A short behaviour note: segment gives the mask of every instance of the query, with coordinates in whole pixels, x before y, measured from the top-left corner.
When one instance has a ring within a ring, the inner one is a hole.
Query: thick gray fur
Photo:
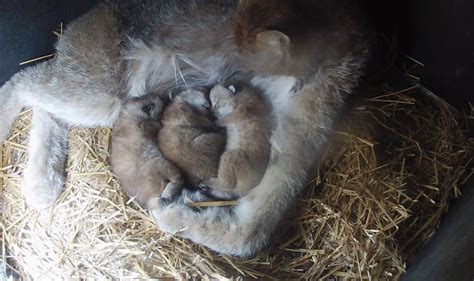
[[[164,1],[141,0],[121,1],[105,1],[70,24],[57,44],[57,54],[55,58],[19,72],[0,89],[0,143],[7,138],[16,116],[23,107],[33,107],[34,118],[29,151],[30,157],[25,175],[24,194],[29,204],[41,208],[51,205],[59,195],[64,184],[64,164],[66,159],[67,131],[70,127],[112,126],[126,99],[143,96],[148,93],[169,93],[177,88],[192,88],[198,86],[211,86],[224,80],[236,71],[256,71],[252,83],[263,90],[273,106],[273,114],[276,121],[272,133],[272,147],[270,164],[261,183],[232,208],[210,208],[197,213],[184,205],[182,199],[152,211],[161,229],[192,240],[219,252],[241,256],[251,256],[266,245],[270,236],[313,170],[346,97],[358,83],[367,54],[367,44],[354,19],[336,4],[343,1],[318,0],[308,1],[318,9],[311,9],[317,24],[312,31],[292,40],[300,45],[298,58],[266,72],[255,56],[241,52],[236,42],[235,21],[238,0],[190,0]],[[286,54],[277,46],[278,50],[269,54]],[[306,38],[312,38],[309,45],[305,47]]]

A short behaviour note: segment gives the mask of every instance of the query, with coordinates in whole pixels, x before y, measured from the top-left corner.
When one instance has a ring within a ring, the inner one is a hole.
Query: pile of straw
[[[131,201],[120,189],[107,161],[109,145],[110,129],[76,130],[71,132],[67,187],[57,203],[48,211],[38,212],[25,205],[20,192],[20,188],[26,157],[26,143],[30,126],[30,111],[22,113],[9,139],[3,146],[0,171],[3,182],[3,213],[0,248],[6,248],[1,265],[6,266],[7,275],[57,280],[75,278],[95,279],[133,277],[170,277],[179,278],[204,277],[283,278],[396,280],[404,271],[406,264],[434,232],[450,198],[462,194],[460,188],[472,172],[469,167],[472,145],[463,135],[461,120],[445,104],[436,102],[418,93],[417,88],[401,91],[388,91],[356,104],[334,134],[326,161],[300,197],[290,217],[281,225],[274,243],[266,250],[253,259],[241,260],[217,254],[186,240],[167,236],[157,229],[150,215]]]

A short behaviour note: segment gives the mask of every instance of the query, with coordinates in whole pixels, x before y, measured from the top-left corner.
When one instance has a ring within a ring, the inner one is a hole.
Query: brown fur
[[[227,143],[226,150],[222,156],[219,165],[218,176],[204,181],[201,186],[203,188],[210,188],[209,192],[212,196],[224,199],[240,198],[245,195],[260,182],[265,172],[269,160],[271,144],[270,145],[271,127],[270,120],[271,108],[251,86],[244,85],[241,90],[234,87],[232,91],[219,85],[213,88],[210,95],[213,111],[217,118],[218,125],[224,126],[227,130]]]
[[[266,1],[252,0],[243,0],[238,10],[235,28],[236,41],[245,62],[246,67],[256,72],[274,75],[285,75],[298,77],[298,90],[313,79],[317,71],[323,71],[337,64],[337,58],[341,57],[348,53],[358,54],[364,52],[367,45],[360,44],[366,30],[361,31],[358,10],[354,1],[346,0],[337,1],[325,0],[270,0]]]
[[[346,0],[250,0],[237,11],[237,0],[184,0],[164,1],[140,0],[136,1],[106,1],[82,17],[69,24],[57,45],[57,54],[54,59],[23,70],[0,88],[0,142],[5,140],[17,115],[23,107],[32,107],[34,112],[33,133],[41,138],[30,138],[29,161],[29,172],[25,171],[25,197],[30,205],[40,207],[50,206],[61,192],[64,181],[61,170],[66,160],[67,131],[70,126],[90,127],[111,126],[119,114],[124,100],[151,92],[163,93],[183,87],[210,86],[225,80],[236,71],[252,71],[255,75],[252,84],[261,88],[272,105],[276,122],[272,134],[272,157],[261,183],[239,201],[237,206],[230,208],[209,208],[198,212],[186,206],[182,198],[153,212],[161,230],[191,239],[221,253],[249,256],[268,244],[270,235],[274,231],[312,171],[346,98],[358,83],[368,53],[366,32],[351,4],[359,1]],[[152,153],[145,153],[143,157],[133,154],[132,162],[142,163],[152,157],[162,159],[155,145],[147,145]],[[142,147],[141,142],[131,143],[130,150]],[[42,172],[48,164],[50,174]],[[135,175],[129,180],[145,178]],[[143,172],[137,167],[131,167],[138,173]],[[46,126],[53,120],[54,126]]]
[[[274,125],[271,136],[271,158],[262,180],[245,196],[239,199],[239,204],[231,208],[209,208],[198,212],[186,207],[183,199],[153,213],[161,229],[207,246],[221,253],[243,256],[251,256],[268,244],[271,236],[294,201],[295,195],[303,189],[305,182],[319,160],[328,136],[344,104],[344,100],[356,87],[361,76],[368,54],[367,33],[360,21],[353,0],[243,0],[235,24],[235,41],[240,53],[239,59],[244,67],[242,71],[250,69],[256,74],[251,84],[261,89],[273,108]]]
[[[255,42],[257,34],[270,29],[278,23],[286,21],[290,17],[291,13],[290,5],[288,1],[276,1],[242,0],[238,11],[238,15],[236,23],[236,37],[237,41],[242,48],[249,48]]]
[[[128,102],[117,120],[113,129],[112,138],[111,162],[113,170],[119,179],[122,187],[130,196],[135,197],[136,202],[143,206],[150,209],[157,208],[161,197],[169,199],[179,192],[183,182],[180,170],[163,157],[158,150],[155,143],[156,136],[161,126],[157,120],[162,110],[163,106],[159,97],[155,99],[146,99]]]
[[[186,91],[177,96],[175,101],[167,107],[163,115],[162,120],[163,127],[158,136],[158,145],[164,156],[185,172],[188,182],[195,187],[201,180],[216,176],[220,157],[224,149],[225,143],[225,136],[223,132],[217,132],[217,128],[214,123],[210,120],[209,115],[210,105],[204,93],[195,91]]]

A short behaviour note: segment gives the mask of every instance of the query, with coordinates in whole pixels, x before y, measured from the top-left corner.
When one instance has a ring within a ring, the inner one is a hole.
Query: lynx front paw
[[[51,206],[55,202],[62,192],[64,184],[63,180],[55,179],[57,180],[51,180],[51,177],[36,177],[26,172],[25,173],[24,183],[22,187],[22,193],[24,197],[27,204],[34,208],[39,210],[47,208]]]

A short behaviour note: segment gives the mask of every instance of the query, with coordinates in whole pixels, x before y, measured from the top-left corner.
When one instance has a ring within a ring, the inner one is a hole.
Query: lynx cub
[[[163,198],[167,199],[171,199],[174,195],[179,193],[184,182],[180,170],[162,156],[160,152],[156,149],[156,137],[161,126],[158,120],[163,108],[163,104],[159,98],[147,98],[139,100],[133,100],[126,103],[115,124],[112,134],[112,146],[110,159],[113,170],[121,182],[122,188],[142,206],[151,209],[157,208],[159,199]]]
[[[225,199],[239,198],[245,195],[261,181],[269,161],[271,146],[270,142],[271,130],[271,108],[256,91],[248,85],[242,83],[238,85],[232,85],[227,88],[219,85],[212,89],[210,95],[213,112],[217,118],[217,124],[226,128],[227,132],[227,141],[226,150],[220,159],[217,177],[210,178],[200,184],[200,188],[206,193],[214,197]]]
[[[187,90],[178,95],[175,99],[165,110],[161,120],[163,127],[158,135],[158,146],[164,157],[172,162],[185,173],[188,183],[195,187],[201,181],[208,178],[216,176],[220,157],[224,149],[226,140],[224,132],[219,132],[217,128],[210,118],[210,104],[206,96],[203,92],[192,90]]]

